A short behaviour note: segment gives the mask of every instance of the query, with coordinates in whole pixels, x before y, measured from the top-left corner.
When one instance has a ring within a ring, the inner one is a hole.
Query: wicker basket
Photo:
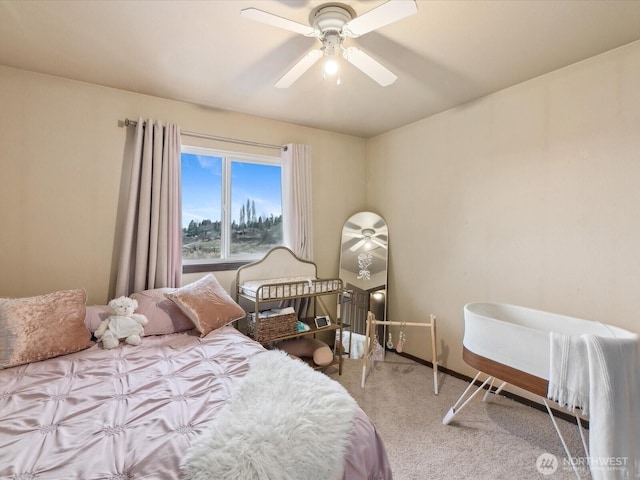
[[[264,317],[256,319],[254,314],[250,313],[247,315],[249,336],[259,342],[267,342],[282,336],[291,335],[297,333],[297,313],[294,313]]]

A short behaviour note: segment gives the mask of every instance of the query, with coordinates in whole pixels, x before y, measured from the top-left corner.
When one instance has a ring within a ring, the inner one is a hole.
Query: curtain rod
[[[217,136],[195,132],[181,130],[182,135],[206,139],[238,144],[260,147],[287,151],[287,147],[285,144],[284,146],[269,144],[255,142],[230,138]],[[131,126],[136,126],[138,122],[134,120],[125,119],[123,122],[124,127]]]

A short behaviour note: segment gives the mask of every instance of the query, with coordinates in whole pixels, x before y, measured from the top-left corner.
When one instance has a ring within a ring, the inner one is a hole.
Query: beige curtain
[[[289,247],[298,257],[307,260],[313,260],[313,233],[311,159],[311,147],[307,145],[288,144],[281,154],[282,166],[283,228],[285,246]]]
[[[181,286],[181,191],[180,166],[181,136],[179,126],[169,123],[165,128],[158,121],[139,119],[136,127],[127,210],[116,284],[116,297],[148,289]]]

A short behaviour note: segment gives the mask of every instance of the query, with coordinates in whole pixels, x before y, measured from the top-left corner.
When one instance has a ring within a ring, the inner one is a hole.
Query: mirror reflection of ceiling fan
[[[368,251],[380,247],[387,249],[387,232],[386,228],[375,227],[377,226],[362,228],[362,227],[351,222],[346,222],[345,227],[344,236],[359,239],[353,245],[349,247],[350,251],[354,252],[364,246]],[[351,229],[354,231],[346,231],[346,227]],[[381,228],[378,232],[377,228]]]
[[[397,76],[362,50],[355,47],[346,47],[342,44],[346,39],[358,37],[412,15],[417,12],[416,0],[389,0],[358,17],[352,7],[339,3],[326,3],[312,10],[309,19],[309,26],[254,8],[249,8],[241,10],[241,16],[309,37],[315,37],[321,42],[322,46],[309,52],[301,59],[274,85],[278,88],[288,88],[321,58],[326,57],[324,68],[325,77],[336,76],[336,83],[340,83],[337,58],[341,55],[345,60],[359,69],[383,87],[395,82]]]
[[[345,234],[348,236],[356,236],[362,238],[349,249],[352,251],[356,251],[369,243],[369,250],[373,244],[386,249],[387,245],[376,238],[377,235],[374,229],[364,229],[358,234]]]

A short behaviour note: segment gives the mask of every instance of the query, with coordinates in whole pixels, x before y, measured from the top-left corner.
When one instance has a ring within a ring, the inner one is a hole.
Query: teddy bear
[[[148,324],[148,319],[144,315],[134,313],[138,305],[137,300],[123,296],[112,300],[107,304],[114,312],[114,314],[103,320],[100,324],[94,335],[98,341],[102,341],[103,348],[108,349],[112,349],[118,346],[120,338],[130,345],[139,345],[144,334],[144,325]]]

